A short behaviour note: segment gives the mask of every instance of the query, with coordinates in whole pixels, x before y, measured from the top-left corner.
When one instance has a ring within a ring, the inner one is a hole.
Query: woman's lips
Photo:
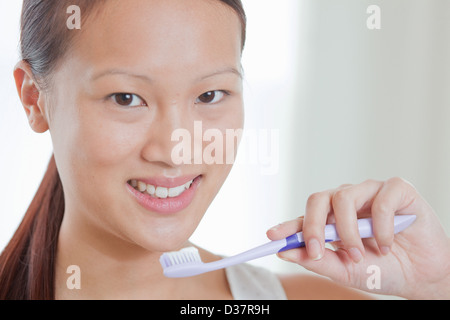
[[[161,178],[137,180],[131,180],[126,184],[127,188],[141,206],[150,211],[165,214],[176,213],[186,208],[192,201],[194,197],[202,176],[190,176],[173,179],[165,179]]]

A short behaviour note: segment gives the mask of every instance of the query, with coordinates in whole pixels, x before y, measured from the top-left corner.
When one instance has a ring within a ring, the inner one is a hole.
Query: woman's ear
[[[21,60],[16,66],[14,72],[14,76],[17,90],[28,119],[31,128],[38,133],[43,133],[47,131],[49,127],[45,111],[45,98],[44,92],[40,90],[37,84],[33,79],[30,65],[25,61]]]

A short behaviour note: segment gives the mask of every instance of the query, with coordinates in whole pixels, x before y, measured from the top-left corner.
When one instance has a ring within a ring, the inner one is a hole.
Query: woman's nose
[[[181,130],[189,133],[193,125],[193,119],[191,122],[189,115],[185,111],[189,109],[188,106],[173,103],[169,106],[159,108],[147,131],[147,135],[146,142],[142,150],[142,157],[147,161],[155,163],[158,162],[166,166],[175,167],[180,165],[173,156],[174,151],[178,147],[180,143],[178,139],[173,137]]]

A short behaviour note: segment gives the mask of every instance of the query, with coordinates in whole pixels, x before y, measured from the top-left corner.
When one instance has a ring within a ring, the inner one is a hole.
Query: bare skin
[[[54,147],[54,154],[65,192],[66,209],[59,237],[56,267],[56,299],[233,299],[223,270],[185,279],[168,279],[163,276],[159,260],[162,252],[176,250],[191,245],[188,240],[231,170],[231,165],[195,165],[175,164],[170,154],[175,144],[170,135],[176,128],[186,128],[192,132],[194,121],[202,121],[204,129],[212,128],[221,130],[242,128],[244,120],[241,68],[241,24],[234,11],[217,1],[150,0],[120,1],[111,0],[106,3],[95,19],[88,20],[73,47],[53,74],[53,87],[46,93],[33,80],[29,65],[23,61],[18,64],[14,74],[19,94],[31,127],[37,132],[50,131]],[[343,237],[342,249],[336,252],[320,249],[321,259],[315,262],[312,250],[293,250],[279,256],[333,279],[336,283],[316,277],[294,275],[280,278],[290,299],[364,298],[368,296],[345,286],[362,289],[362,271],[368,263],[375,263],[396,271],[383,280],[388,284],[387,293],[413,297],[420,284],[424,293],[437,292],[437,279],[449,280],[449,241],[431,210],[413,189],[399,182],[395,188],[375,194],[384,184],[380,182],[371,187],[366,184],[338,189],[311,196],[304,220],[296,219],[268,232],[269,239],[278,239],[303,229],[308,239],[317,238],[319,245],[323,241],[320,231],[328,218],[335,217]],[[201,181],[189,206],[177,213],[166,215],[150,211],[136,202],[126,187],[130,179],[161,177],[167,178],[187,175],[201,176]],[[377,221],[377,236],[374,242],[362,242],[354,233],[355,218],[362,213],[373,216]],[[394,213],[418,214],[418,222],[400,237],[393,238],[389,224]],[[68,290],[66,268],[71,265],[78,265],[82,272],[82,290]],[[211,261],[220,258],[201,249],[202,260]],[[205,101],[205,92],[214,99]],[[422,237],[422,244],[415,238],[417,234]],[[383,246],[385,255],[378,251]],[[195,141],[204,147],[204,141]],[[432,249],[427,243],[435,244]]]

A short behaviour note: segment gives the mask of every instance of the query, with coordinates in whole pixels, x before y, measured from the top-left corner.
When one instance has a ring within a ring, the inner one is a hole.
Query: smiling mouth
[[[173,187],[168,188],[166,187],[158,186],[146,183],[145,182],[133,179],[128,181],[128,184],[141,193],[146,195],[150,195],[151,197],[159,199],[174,198],[179,196],[183,194],[186,190],[190,189],[192,184],[196,178],[191,180],[181,185]]]

